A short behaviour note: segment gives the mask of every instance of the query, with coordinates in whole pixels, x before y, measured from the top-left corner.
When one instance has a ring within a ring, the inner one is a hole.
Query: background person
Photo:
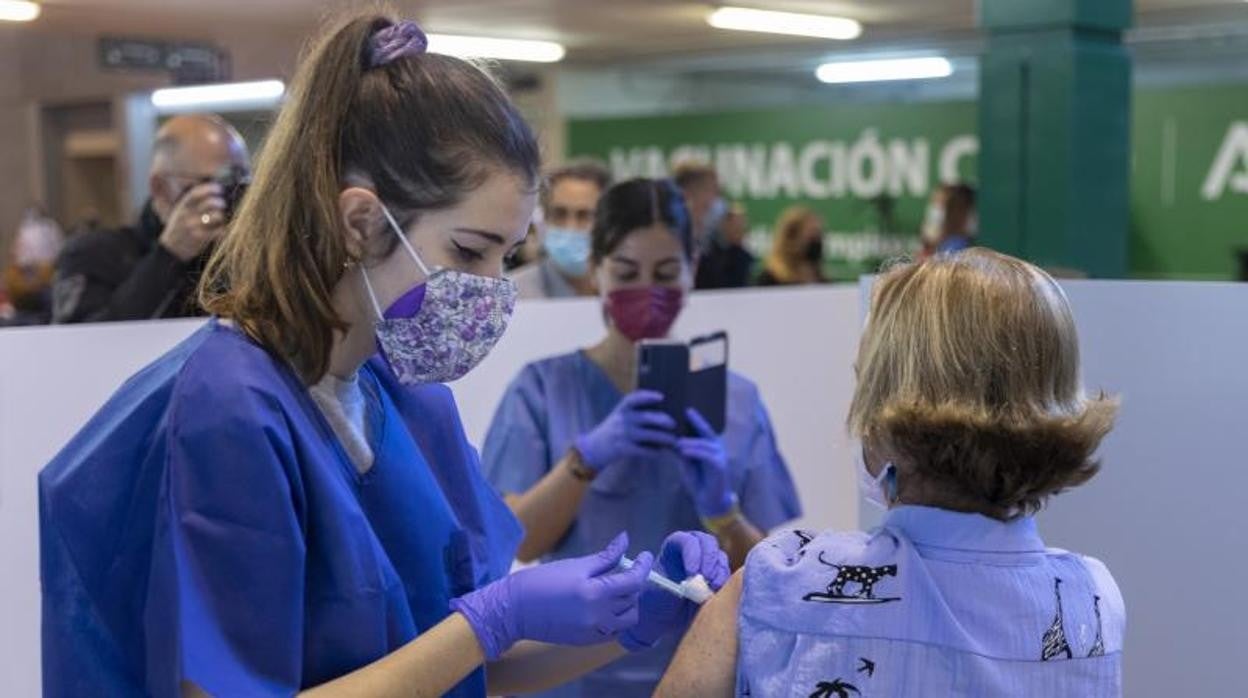
[[[976,190],[966,183],[943,184],[931,193],[921,233],[923,248],[921,256],[925,258],[934,254],[957,252],[974,245],[978,229],[978,219],[976,203]]]
[[[156,319],[200,315],[193,294],[205,261],[204,255],[226,230],[228,204],[237,193],[225,190],[219,180],[237,181],[249,178],[249,155],[242,137],[222,118],[207,114],[172,117],[157,133],[150,173],[150,197],[135,225],[117,230],[92,231],[71,238],[57,262],[53,292],[53,321],[59,323]]]
[[[677,530],[704,528],[714,534],[734,565],[739,565],[764,532],[800,516],[799,500],[756,385],[738,374],[729,373],[726,432],[715,436],[696,414],[690,418],[701,426],[699,437],[677,438],[671,418],[653,409],[660,395],[635,390],[636,345],[639,340],[666,337],[692,287],[692,243],[689,217],[680,192],[668,182],[636,178],[613,186],[601,200],[593,232],[593,268],[602,297],[607,335],[595,346],[536,362],[523,369],[502,398],[483,445],[483,466],[491,482],[503,493],[527,531],[519,549],[520,560],[555,560],[582,555],[624,529],[637,550],[647,549]],[[673,638],[644,653],[605,668],[552,694],[564,696],[649,696],[676,646]]]
[[[727,212],[728,206],[722,195],[718,174],[714,167],[708,163],[697,161],[686,161],[677,164],[673,169],[672,179],[683,194],[690,214],[695,248],[698,255],[706,250]]]
[[[695,284],[697,289],[723,289],[748,287],[751,282],[755,258],[745,247],[750,225],[746,208],[740,202],[730,205],[717,231],[712,234],[709,244],[699,260]]]
[[[823,244],[824,225],[822,219],[810,208],[795,206],[786,210],[778,220],[772,242],[771,250],[764,262],[764,268],[758,279],[758,285],[763,286],[815,284],[826,282],[823,270],[824,249]]]
[[[11,305],[11,313],[0,312],[0,321],[7,325],[35,325],[49,323],[51,312],[51,287],[54,263],[64,243],[64,234],[59,224],[49,216],[40,204],[32,204],[25,212],[17,232],[10,262],[4,269],[3,285]]]
[[[541,260],[513,274],[512,278],[519,290],[520,298],[559,298],[595,295],[593,280],[589,271],[590,233],[598,200],[610,184],[610,174],[603,165],[591,160],[583,160],[568,164],[551,172],[547,178],[547,187],[543,197],[543,227],[542,246],[545,252]]]

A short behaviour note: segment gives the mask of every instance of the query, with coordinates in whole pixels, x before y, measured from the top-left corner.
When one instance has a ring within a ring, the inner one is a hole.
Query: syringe
[[[699,605],[703,604],[715,594],[710,588],[703,576],[699,574],[678,583],[653,570],[652,569],[647,578],[650,582],[674,595],[691,601]],[[635,565],[634,561],[626,557],[622,557],[619,564],[620,568],[625,570],[630,569]]]

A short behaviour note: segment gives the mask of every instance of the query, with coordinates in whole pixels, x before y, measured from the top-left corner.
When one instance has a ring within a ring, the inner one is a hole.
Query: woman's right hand
[[[523,639],[566,645],[590,645],[609,641],[619,632],[632,627],[638,623],[638,601],[653,563],[653,555],[643,552],[628,571],[618,571],[618,565],[628,546],[628,534],[622,533],[603,550],[592,555],[545,564],[519,571],[451,602],[451,607],[465,616],[478,638],[488,660],[495,661],[516,642]]]
[[[576,440],[575,447],[587,467],[596,472],[625,457],[651,457],[663,449],[670,449],[676,446],[676,423],[670,416],[653,408],[663,401],[663,395],[655,391],[637,390],[624,397],[621,401],[602,423]]]

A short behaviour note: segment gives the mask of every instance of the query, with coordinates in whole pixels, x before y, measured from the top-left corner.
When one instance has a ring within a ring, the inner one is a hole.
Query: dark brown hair
[[[705,183],[717,178],[717,172],[715,168],[706,162],[690,160],[677,163],[673,172],[672,179],[680,189],[687,190],[700,184]]]
[[[693,262],[693,243],[691,218],[683,195],[671,180],[657,180],[638,178],[619,183],[609,188],[599,201],[591,234],[592,261],[599,263],[611,254],[632,232],[658,224],[664,224],[677,238],[687,261]]]
[[[210,262],[200,286],[200,301],[208,312],[229,318],[262,345],[291,364],[305,382],[317,381],[327,372],[334,331],[346,328],[332,305],[332,291],[352,260],[338,207],[338,195],[352,176],[365,180],[404,226],[410,224],[420,212],[454,206],[497,170],[512,172],[536,189],[540,170],[539,148],[530,129],[498,83],[482,69],[458,58],[428,53],[404,57],[370,68],[372,36],[397,20],[380,12],[348,18],[313,44],[302,60],[286,100],[259,156],[252,185],[229,232]]]
[[[946,206],[953,206],[960,207],[960,210],[967,212],[973,211],[976,207],[977,196],[976,189],[970,184],[963,182],[958,182],[942,185],[942,189],[945,194]]]

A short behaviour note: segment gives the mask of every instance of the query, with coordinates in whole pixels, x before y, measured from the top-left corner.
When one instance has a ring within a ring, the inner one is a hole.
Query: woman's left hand
[[[694,500],[699,515],[704,518],[714,518],[726,515],[737,505],[737,495],[732,489],[728,474],[728,459],[723,441],[695,409],[689,408],[685,414],[698,436],[678,439],[676,449],[682,458],[681,471],[682,481]]]
[[[720,548],[715,538],[705,532],[677,532],[667,536],[654,569],[677,583],[700,574],[712,590],[717,591],[726,583],[730,576],[727,556]],[[632,652],[652,647],[663,637],[673,632],[684,630],[697,612],[699,605],[674,595],[653,584],[647,584],[638,601],[639,621],[634,627],[620,634],[618,638],[620,644]]]

